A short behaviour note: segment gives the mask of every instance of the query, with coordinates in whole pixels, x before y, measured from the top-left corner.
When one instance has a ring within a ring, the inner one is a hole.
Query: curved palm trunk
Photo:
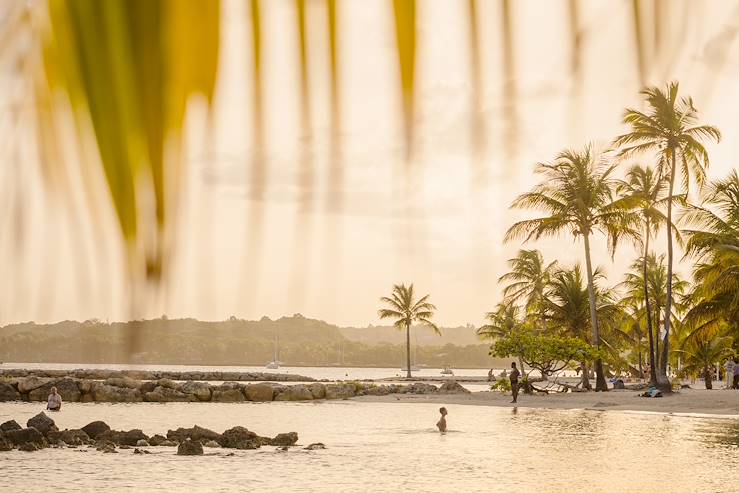
[[[667,392],[671,391],[671,385],[667,375],[667,367],[669,356],[669,340],[671,325],[672,291],[673,255],[672,232],[671,228],[672,222],[672,202],[674,187],[674,182],[676,173],[675,152],[674,147],[671,151],[671,165],[669,191],[667,207],[667,288],[664,318],[665,333],[663,342],[662,355],[657,376],[657,385],[663,392]]]
[[[647,327],[649,343],[650,383],[653,387],[657,383],[656,372],[655,349],[653,331],[653,326],[651,310],[649,301],[648,286],[648,266],[647,257],[649,250],[649,239],[650,235],[649,230],[649,223],[647,219],[646,225],[645,238],[645,246],[643,256],[643,272],[644,284],[645,308],[647,320]]]
[[[591,322],[593,334],[593,343],[597,349],[600,345],[600,335],[596,309],[596,301],[590,250],[589,233],[583,234],[584,240],[588,291],[590,310]],[[604,375],[602,361],[600,357],[595,361],[596,381],[596,391],[607,391],[608,389]]]
[[[407,364],[407,378],[412,378],[411,371],[411,367],[410,336],[410,326],[411,326],[410,322],[406,322],[406,342]]]

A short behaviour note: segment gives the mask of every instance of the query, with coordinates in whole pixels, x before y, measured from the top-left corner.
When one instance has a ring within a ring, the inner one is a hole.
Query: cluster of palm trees
[[[721,140],[719,129],[700,123],[692,98],[679,96],[676,81],[663,88],[652,87],[642,90],[646,110],[626,109],[623,120],[629,131],[617,137],[608,151],[599,152],[591,144],[580,150],[563,150],[550,162],[536,164],[536,173],[542,176],[541,182],[515,200],[512,207],[542,211],[542,216],[513,223],[506,235],[506,241],[521,239],[525,241],[568,233],[583,242],[584,276],[579,265],[568,267],[545,261],[538,250],[522,250],[510,262],[510,271],[499,279],[504,285],[504,300],[487,317],[489,323],[478,330],[482,337],[495,338],[522,327],[540,331],[556,331],[585,339],[598,348],[601,356],[595,362],[596,390],[606,390],[604,359],[611,371],[628,369],[641,376],[648,363],[650,384],[669,391],[668,367],[707,368],[716,360],[726,356],[731,350],[739,306],[739,176],[735,172],[723,180],[705,183],[709,157],[704,143]],[[591,244],[603,235],[611,255],[626,241],[635,245],[640,254],[624,277],[609,288],[601,271],[593,266]],[[674,240],[684,244],[685,257],[695,260],[692,286],[674,272]],[[667,256],[654,253],[651,242],[661,230],[666,236]],[[699,206],[688,201],[689,184],[697,183],[702,201]],[[637,156],[651,165],[633,165],[619,177],[620,166]],[[589,389],[588,370],[583,362],[583,385]]]

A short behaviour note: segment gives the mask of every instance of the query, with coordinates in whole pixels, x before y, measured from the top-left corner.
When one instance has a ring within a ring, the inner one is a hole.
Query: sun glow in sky
[[[624,107],[638,105],[639,81],[628,2],[582,1],[581,34],[584,45],[581,83],[573,75],[565,2],[516,1],[513,19],[514,79],[505,81],[501,45],[501,18],[497,2],[478,2],[482,93],[478,106],[472,100],[467,4],[454,0],[420,1],[415,154],[411,163],[405,161],[390,2],[359,0],[339,1],[342,175],[339,206],[330,201],[329,168],[331,164],[329,66],[324,4],[308,2],[310,130],[301,128],[299,69],[294,4],[285,0],[263,2],[265,143],[266,182],[262,197],[256,196],[251,169],[255,152],[252,128],[251,36],[245,2],[224,1],[221,63],[211,130],[205,124],[201,101],[191,104],[183,194],[173,271],[166,294],[136,315],[209,319],[277,317],[298,312],[345,326],[377,323],[378,298],[390,292],[393,283],[412,282],[438,306],[437,321],[444,325],[479,323],[501,298],[497,280],[521,243],[502,244],[506,228],[529,213],[507,209],[513,199],[536,183],[534,163],[552,159],[559,150],[592,142],[604,147],[625,128],[619,123]],[[13,266],[6,266],[0,324],[31,319],[41,322],[65,319],[128,319],[132,313],[122,285],[121,256],[113,241],[78,240],[74,217],[59,211],[49,212],[40,174],[26,169],[10,191],[24,190],[29,203],[23,225],[28,245]],[[720,127],[724,141],[712,147],[710,177],[721,177],[735,165],[739,135],[735,106],[739,98],[739,55],[736,44],[738,2],[675,2],[674,38],[650,64],[649,83],[679,80],[682,92],[693,96],[704,122]],[[546,259],[568,264],[582,260],[582,243],[566,237],[524,245],[541,249]],[[611,261],[602,238],[594,239],[594,262],[604,268],[613,286],[635,254],[626,244]],[[484,148],[476,154],[471,143],[472,118],[477,111],[484,122]],[[13,159],[35,159],[32,152],[23,150]],[[690,25],[681,27],[680,15],[690,15]],[[314,169],[309,186],[302,170]],[[1,167],[6,178],[12,176],[9,166]],[[77,218],[83,231],[89,219]],[[8,221],[3,234],[13,234]]]

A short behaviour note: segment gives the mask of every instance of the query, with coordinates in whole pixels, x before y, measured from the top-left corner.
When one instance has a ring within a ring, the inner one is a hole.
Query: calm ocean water
[[[60,428],[80,427],[93,420],[104,420],[116,429],[142,428],[148,434],[196,424],[220,431],[238,424],[264,435],[297,430],[302,445],[318,441],[326,443],[327,450],[277,452],[272,446],[253,451],[239,451],[206,449],[207,456],[177,457],[173,448],[152,447],[152,455],[133,455],[130,449],[114,455],[54,448],[32,453],[14,452],[0,453],[0,491],[37,492],[106,491],[351,491],[470,492],[474,491],[559,492],[658,492],[689,491],[726,492],[739,490],[739,419],[675,416],[638,413],[499,408],[478,406],[448,406],[450,432],[443,436],[434,430],[439,405],[415,403],[374,403],[350,401],[327,401],[307,403],[184,404],[70,404],[53,416]],[[22,423],[44,407],[37,403],[0,403],[0,421],[13,418]]]

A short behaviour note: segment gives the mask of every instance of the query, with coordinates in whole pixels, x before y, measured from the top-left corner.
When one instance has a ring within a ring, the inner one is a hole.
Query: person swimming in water
[[[448,413],[445,407],[441,407],[439,410],[441,417],[439,421],[438,421],[436,425],[441,433],[445,433],[447,429],[446,416]]]

